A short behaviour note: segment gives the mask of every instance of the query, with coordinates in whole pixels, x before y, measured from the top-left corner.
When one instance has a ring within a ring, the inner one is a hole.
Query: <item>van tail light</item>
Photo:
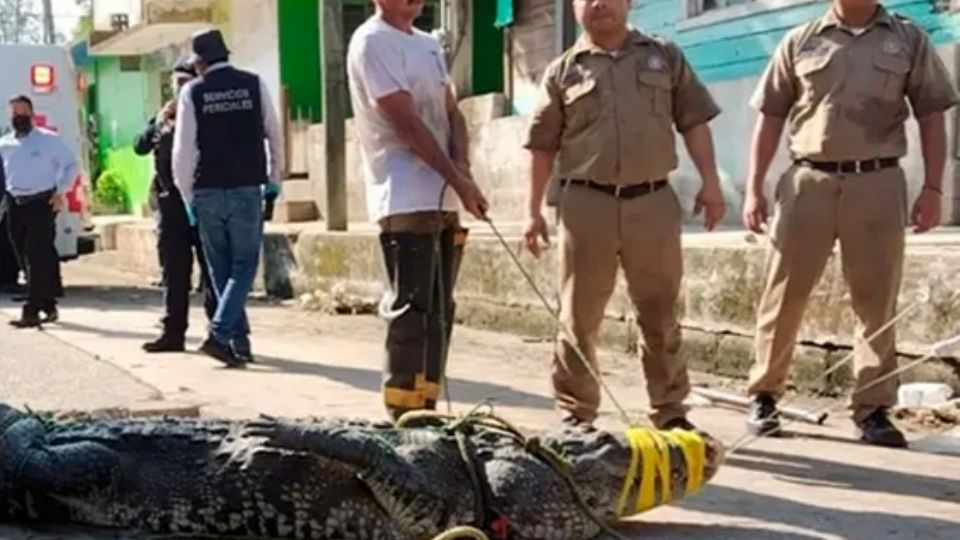
[[[68,210],[71,213],[82,213],[84,206],[81,192],[82,190],[82,176],[78,175],[75,179],[70,188],[66,193],[66,198]]]
[[[34,92],[39,93],[49,93],[54,90],[56,83],[56,79],[54,67],[48,64],[36,64],[31,67],[30,74],[31,82]]]

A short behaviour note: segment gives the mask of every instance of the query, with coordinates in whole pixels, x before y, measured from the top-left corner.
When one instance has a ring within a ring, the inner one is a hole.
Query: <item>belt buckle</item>
[[[614,192],[614,197],[616,198],[620,198],[621,191],[623,186],[619,184],[618,183],[615,187]]]

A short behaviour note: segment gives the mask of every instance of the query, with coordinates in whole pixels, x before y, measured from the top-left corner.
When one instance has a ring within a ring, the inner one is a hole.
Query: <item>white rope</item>
[[[567,338],[569,344],[591,376],[602,388],[618,411],[625,424],[630,427],[635,427],[639,424],[632,420],[626,410],[600,376],[592,367],[579,346],[578,341],[560,319],[558,314],[552,307],[533,279],[527,271],[495,225],[491,218],[487,217],[486,220],[494,234],[498,239],[526,280],[552,317],[557,326],[561,329]]]
[[[930,346],[927,354],[904,365],[855,389],[850,395],[853,396],[870,389],[890,379],[908,371],[932,359],[947,355],[951,352],[960,351],[960,334],[938,342]],[[731,455],[768,433],[761,433],[743,438],[732,446],[727,454]],[[814,416],[832,409],[835,405],[829,404],[811,413]],[[787,419],[778,429],[793,423],[797,419]]]
[[[872,334],[854,344],[862,346],[868,345],[881,334],[898,322],[915,309],[927,302],[929,298],[921,299],[915,301],[888,321]],[[732,444],[730,448],[741,448],[758,439],[782,428],[782,425],[771,429],[765,430],[755,435],[746,432]],[[856,356],[856,346],[846,357],[816,378],[814,382],[818,384],[847,364]],[[785,407],[794,402],[798,397],[784,399],[778,406]],[[946,301],[951,302],[960,292],[960,288],[949,295]],[[952,340],[946,340],[935,345],[951,346]],[[960,339],[959,337],[950,339]]]

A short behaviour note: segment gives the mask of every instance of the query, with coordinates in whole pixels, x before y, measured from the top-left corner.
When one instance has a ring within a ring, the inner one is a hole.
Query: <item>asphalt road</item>
[[[42,331],[11,332],[1,319],[17,315],[16,305],[0,301],[0,399],[43,409],[89,409],[128,405],[157,408],[193,405],[206,415],[244,417],[261,413],[296,416],[315,415],[383,417],[379,394],[382,325],[371,317],[329,317],[263,301],[252,302],[250,316],[259,363],[245,371],[228,371],[194,352],[156,357],[141,353],[140,344],[156,335],[160,300],[159,292],[145,287],[150,277],[123,272],[115,254],[105,253],[64,266],[67,291],[61,322]],[[960,539],[960,457],[909,450],[892,450],[863,446],[851,440],[851,425],[840,407],[823,426],[797,425],[793,438],[760,440],[730,458],[716,479],[697,496],[644,514],[622,528],[627,538],[794,539]],[[454,411],[461,412],[487,397],[495,399],[499,413],[531,429],[556,423],[548,387],[549,344],[457,327],[455,332],[450,370]],[[607,351],[602,356],[604,375],[616,393],[636,415],[646,407],[641,373],[634,357]],[[691,419],[727,442],[743,434],[742,413],[703,406],[692,411]],[[138,537],[107,531],[0,528],[0,538],[49,540],[63,538],[98,540]],[[203,320],[195,317],[189,337],[194,348],[204,333]],[[601,424],[617,429],[617,418],[605,400]],[[915,443],[930,435],[927,431],[911,430],[908,437]],[[714,378],[695,375],[696,383],[718,383]]]

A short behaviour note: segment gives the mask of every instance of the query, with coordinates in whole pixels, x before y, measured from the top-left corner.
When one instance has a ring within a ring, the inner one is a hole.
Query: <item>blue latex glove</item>
[[[265,198],[271,198],[276,199],[280,195],[281,189],[279,184],[275,184],[271,182],[269,182],[265,185],[263,193]]]
[[[187,215],[188,223],[191,228],[196,227],[197,223],[193,206],[190,204],[185,206],[186,213]]]

